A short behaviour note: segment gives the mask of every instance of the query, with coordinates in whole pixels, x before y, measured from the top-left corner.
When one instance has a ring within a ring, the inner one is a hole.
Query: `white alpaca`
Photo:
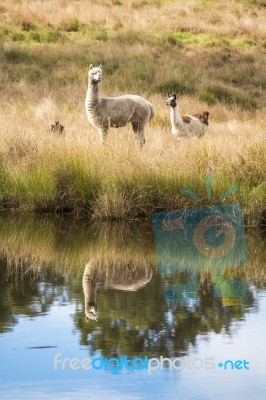
[[[94,67],[90,64],[88,75],[88,88],[85,103],[86,114],[90,123],[97,128],[103,141],[106,137],[110,127],[117,127],[115,128],[126,126],[130,121],[134,132],[139,139],[142,146],[145,142],[145,134],[144,130],[145,126],[155,114],[155,111],[153,105],[142,97],[134,95],[125,95],[113,98],[100,97],[99,92],[99,83],[102,79],[102,66]]]
[[[200,114],[194,114],[190,115],[180,116],[179,111],[176,94],[174,93],[167,98],[166,104],[171,107],[170,112],[170,116],[172,127],[172,134],[177,135],[177,140],[183,137],[187,137],[196,136],[201,137],[207,129],[209,112],[205,111]]]

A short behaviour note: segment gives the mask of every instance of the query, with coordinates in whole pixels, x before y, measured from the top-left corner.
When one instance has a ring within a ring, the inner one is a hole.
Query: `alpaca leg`
[[[140,142],[140,146],[142,147],[145,143],[145,138],[144,127],[138,122],[140,121],[132,121],[131,123],[133,130],[134,133],[138,138]]]
[[[140,142],[140,146],[143,147],[145,143],[145,137],[144,130],[142,130],[142,131],[138,133],[138,135]]]
[[[99,132],[100,137],[102,142],[104,143],[106,140],[108,133],[108,128],[104,128],[106,127],[102,128],[101,128],[98,130]]]

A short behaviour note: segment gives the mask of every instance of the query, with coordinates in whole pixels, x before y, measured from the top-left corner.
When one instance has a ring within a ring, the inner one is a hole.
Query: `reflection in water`
[[[0,334],[6,332],[13,330],[18,321],[21,316],[26,316],[32,319],[43,315],[47,315],[55,302],[62,304],[66,304],[68,300],[68,295],[65,284],[66,279],[49,269],[45,271],[42,267],[36,268],[35,272],[27,268],[27,262],[24,269],[22,264],[20,269],[16,268],[16,273],[11,269],[3,259],[0,264]]]
[[[120,266],[111,267],[103,269],[98,265],[92,262],[88,262],[85,267],[82,281],[85,301],[85,310],[86,320],[98,320],[98,308],[96,298],[97,288],[114,289],[125,291],[135,291],[146,285],[152,279],[152,268],[150,267],[140,266],[132,264],[128,264]]]
[[[207,295],[211,298],[221,298],[223,305],[239,304],[241,299],[247,295],[247,287],[243,280],[225,277],[226,267],[235,267],[245,264],[247,259],[246,240],[243,224],[242,211],[238,205],[226,206],[215,206],[154,214],[153,222],[158,261],[158,270],[162,276],[175,275],[175,283],[166,284],[164,292],[167,303],[184,302],[190,305],[198,303],[202,295]]]
[[[224,306],[228,306],[240,304],[242,299],[247,296],[248,292],[247,286],[243,281],[236,279],[226,279],[221,275],[213,275],[209,272],[205,272],[197,274],[189,272],[191,273],[178,273],[175,281],[178,283],[172,284],[166,284],[164,291],[165,298],[168,303],[183,302],[189,305],[200,302],[200,297],[207,296],[210,298],[220,298]]]
[[[166,212],[158,213],[153,215],[153,222],[157,253],[159,257],[159,266],[162,258],[165,268],[168,264],[182,267],[205,268],[212,268],[238,266],[246,264],[247,258],[246,241],[243,223],[242,211],[238,204],[233,205],[217,206],[211,206],[203,208],[186,209],[172,212]]]
[[[3,217],[0,226],[2,257],[0,269],[0,333],[8,335],[8,331],[16,329],[16,324],[23,315],[33,319],[47,315],[55,305],[75,304],[75,311],[71,317],[75,332],[79,332],[79,342],[91,354],[100,353],[106,357],[131,356],[173,356],[186,355],[191,345],[195,346],[200,335],[207,335],[211,332],[230,332],[235,320],[244,320],[247,313],[255,310],[256,303],[254,289],[266,288],[265,259],[265,246],[263,241],[252,233],[248,236],[249,262],[247,266],[210,270],[203,267],[196,269],[189,268],[183,256],[181,265],[167,255],[167,263],[158,255],[158,274],[156,270],[156,255],[151,224],[136,223],[129,225],[111,224],[91,225],[86,221],[82,221],[78,224],[70,220],[58,221],[48,219],[27,221]],[[87,324],[84,314],[95,322]],[[41,346],[47,343],[37,343]]]

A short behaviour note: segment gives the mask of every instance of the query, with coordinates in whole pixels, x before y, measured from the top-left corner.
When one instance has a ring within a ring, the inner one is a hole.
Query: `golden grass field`
[[[214,172],[214,190],[212,203],[235,181],[239,184],[239,192],[224,201],[228,203],[240,201],[247,217],[246,224],[258,224],[266,207],[266,178],[265,99],[266,3],[261,0],[226,1],[216,0],[190,0],[182,2],[167,0],[136,0],[125,2],[121,0],[83,1],[0,1],[0,97],[1,101],[0,122],[0,203],[2,208],[17,208],[22,211],[61,212],[72,212],[76,215],[90,214],[93,218],[130,219],[149,216],[156,210],[196,206],[194,202],[181,193],[182,186],[188,186],[207,201],[204,179],[206,172]],[[85,115],[84,102],[87,86],[87,70],[90,63],[103,65],[102,95],[113,96],[128,93],[141,95],[153,103],[157,113],[147,130],[145,147],[141,150],[129,127],[110,130],[106,145],[102,145],[94,128],[89,125]],[[185,114],[209,109],[209,130],[202,139],[194,139],[177,142],[171,132],[169,109],[165,104],[168,91],[175,91],[180,99],[180,111]],[[65,135],[58,135],[48,129],[56,119],[65,126]]]

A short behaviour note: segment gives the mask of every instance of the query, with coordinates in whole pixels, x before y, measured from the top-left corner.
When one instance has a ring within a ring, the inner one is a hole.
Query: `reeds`
[[[259,2],[206,1],[181,3],[168,1],[132,1],[123,6],[119,1],[94,2],[89,11],[85,2],[67,2],[60,0],[53,2],[9,2],[2,0],[0,4],[2,19],[0,40],[2,44],[0,51],[1,65],[0,84],[1,88],[0,143],[0,207],[24,211],[51,212],[71,212],[76,215],[87,214],[96,219],[131,219],[150,216],[152,212],[164,209],[174,209],[199,205],[181,194],[182,186],[188,186],[203,199],[202,205],[207,204],[204,179],[206,172],[213,172],[215,176],[212,203],[235,181],[239,186],[239,191],[228,202],[240,201],[246,214],[253,217],[248,223],[258,223],[265,206],[265,121],[263,88],[265,84],[265,71],[263,58],[264,38],[263,8]],[[129,92],[144,96],[154,103],[158,114],[148,128],[146,147],[141,151],[130,128],[111,130],[106,144],[102,146],[94,129],[89,125],[84,112],[84,100],[86,91],[87,65],[102,63],[104,75],[100,90],[106,95],[116,95]],[[180,96],[180,113],[192,113],[208,108],[210,112],[210,127],[202,140],[195,139],[176,143],[170,132],[169,110],[165,105],[166,92],[173,90]],[[66,127],[62,136],[48,130],[56,119]],[[54,9],[47,20],[47,4]]]
[[[206,172],[213,172],[215,176],[212,203],[224,192],[231,183],[238,182],[239,192],[225,202],[240,201],[247,213],[258,206],[260,211],[264,208],[263,199],[266,176],[265,161],[265,137],[263,127],[264,115],[258,112],[253,116],[236,108],[230,111],[222,106],[211,107],[210,127],[203,139],[194,139],[177,142],[171,133],[167,115],[169,111],[164,104],[164,99],[160,96],[154,96],[152,100],[157,110],[157,116],[148,129],[146,147],[141,150],[130,128],[114,129],[110,131],[106,144],[102,145],[97,135],[87,122],[82,110],[66,111],[63,103],[43,100],[34,106],[30,104],[16,105],[7,109],[2,124],[3,133],[0,140],[1,158],[0,200],[2,208],[18,208],[23,211],[29,210],[54,212],[61,211],[73,212],[77,215],[87,213],[95,218],[130,219],[142,216],[146,217],[158,209],[174,209],[191,206],[196,203],[182,195],[181,190],[183,186],[188,186],[203,199],[203,206],[207,201],[204,177]],[[50,116],[60,116],[67,133],[60,135],[49,131]],[[202,108],[202,104],[190,97],[183,97],[179,108],[196,110]],[[13,121],[10,127],[9,118]],[[223,122],[215,122],[221,118]]]

